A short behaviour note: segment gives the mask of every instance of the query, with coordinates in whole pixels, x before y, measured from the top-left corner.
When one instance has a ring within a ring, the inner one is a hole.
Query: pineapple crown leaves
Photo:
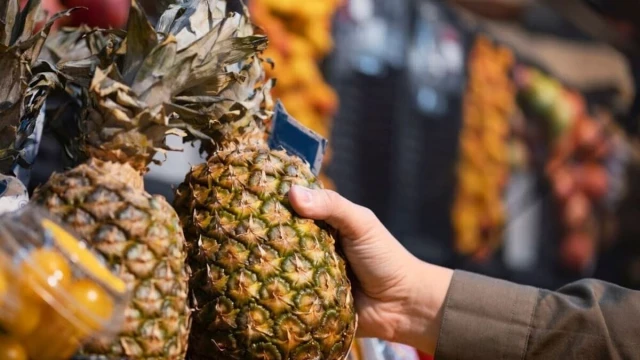
[[[77,162],[92,157],[114,161],[127,162],[139,171],[144,172],[149,162],[161,162],[154,159],[156,154],[180,150],[166,146],[167,135],[188,136],[182,129],[192,129],[211,120],[211,104],[219,100],[217,95],[238,79],[238,73],[226,69],[231,65],[240,63],[266,47],[267,39],[261,36],[238,36],[246,22],[240,14],[224,14],[220,5],[224,1],[202,0],[189,0],[168,9],[159,21],[157,29],[153,28],[138,1],[133,0],[126,34],[98,32],[86,29],[67,30],[57,43],[75,51],[75,56],[65,56],[63,51],[53,49],[53,56],[61,60],[57,66],[74,75],[75,88],[69,91],[72,97],[81,99],[84,114],[74,119],[79,128],[77,141],[66,140],[67,145],[78,141],[84,146],[67,147],[68,152]],[[202,6],[207,6],[206,16],[210,21],[202,36],[191,39],[189,31],[194,28],[193,19],[198,20]]]
[[[105,29],[91,28],[85,25],[81,25],[80,27],[62,28],[55,34],[49,37],[46,46],[46,51],[43,57],[52,62],[57,63],[58,69],[68,68],[85,68],[90,71],[81,74],[78,78],[90,79],[96,66],[100,66],[104,68],[115,61],[117,55],[121,55],[114,50],[120,49],[120,45],[126,36],[126,32],[119,29]],[[90,82],[87,80],[86,85]]]
[[[39,60],[40,53],[55,21],[70,14],[75,8],[56,14],[45,22],[46,13],[42,10],[40,0],[29,0],[22,11],[19,6],[18,0],[0,0],[0,173],[12,175],[16,164],[25,167],[30,167],[23,155],[24,147],[30,143],[26,140],[33,132],[40,111],[51,86],[56,86],[59,82],[54,79],[55,71],[39,76],[34,76],[32,70]]]
[[[251,22],[247,7],[240,1],[243,11],[226,15],[227,2],[220,0],[183,0],[182,2],[169,8],[160,19],[157,26],[158,32],[174,34],[178,43],[178,51],[182,51],[196,62],[207,63],[219,63],[223,65],[212,69],[215,77],[204,77],[198,74],[199,83],[190,82],[191,87],[174,96],[169,106],[178,116],[180,123],[190,135],[185,140],[199,139],[211,144],[223,142],[240,133],[240,129],[251,127],[261,128],[270,116],[266,110],[272,102],[269,94],[274,81],[266,81],[264,71],[257,55],[266,49],[268,41],[266,37],[254,35],[254,27]]]

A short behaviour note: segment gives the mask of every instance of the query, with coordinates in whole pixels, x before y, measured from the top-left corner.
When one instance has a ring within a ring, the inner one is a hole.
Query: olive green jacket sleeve
[[[544,290],[456,270],[447,296],[435,358],[437,360],[474,360],[577,359],[583,360],[600,359],[640,359],[640,293],[611,284],[594,280],[583,280],[566,286],[556,291]]]

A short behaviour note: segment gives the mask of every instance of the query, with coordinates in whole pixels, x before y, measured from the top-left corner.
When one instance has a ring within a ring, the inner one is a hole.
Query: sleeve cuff
[[[533,287],[518,285],[508,282],[462,271],[455,271],[447,296],[435,358],[443,360],[450,359],[499,360],[522,360],[526,351],[532,318],[538,298],[539,290]]]

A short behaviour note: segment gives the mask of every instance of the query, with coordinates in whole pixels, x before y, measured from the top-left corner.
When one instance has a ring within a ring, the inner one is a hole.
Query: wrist
[[[412,273],[412,285],[411,295],[407,298],[407,302],[403,308],[403,313],[396,329],[394,341],[412,346],[429,354],[434,354],[438,339],[445,302],[453,274],[453,270],[419,261],[417,258]]]

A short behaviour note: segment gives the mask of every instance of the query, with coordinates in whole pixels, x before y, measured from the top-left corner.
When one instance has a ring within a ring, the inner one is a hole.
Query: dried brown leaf
[[[9,47],[11,43],[14,25],[18,15],[19,7],[18,0],[0,0],[0,44]]]
[[[162,98],[151,98],[144,96],[153,85],[164,78],[174,65],[177,49],[177,44],[174,36],[170,36],[157,47],[153,50],[145,60],[139,71],[132,87],[134,92],[137,94],[151,106],[162,103]]]
[[[158,40],[156,33],[145,14],[138,0],[133,0],[129,16],[127,42],[127,50],[124,60],[123,73],[124,79],[127,84],[132,84],[136,77],[139,70],[148,54],[156,47]]]

